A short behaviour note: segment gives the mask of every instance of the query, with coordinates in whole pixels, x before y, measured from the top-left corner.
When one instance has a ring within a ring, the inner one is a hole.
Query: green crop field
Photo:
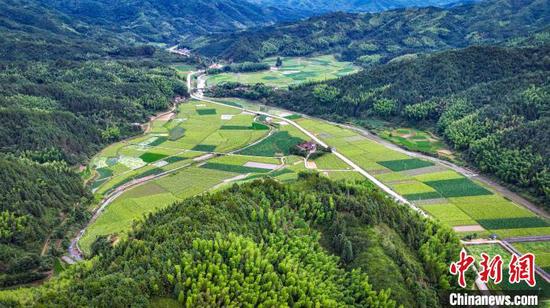
[[[487,219],[477,220],[484,228],[489,229],[497,230],[498,229],[506,229],[529,228],[546,227],[550,226],[548,222],[538,217],[518,217],[514,218]]]
[[[164,158],[168,156],[164,154],[163,154],[148,152],[145,153],[141,155],[140,154],[140,158],[147,163],[155,162]]]
[[[197,109],[196,111],[198,115],[215,115],[217,113],[215,108],[207,108],[209,109],[203,108],[205,109]]]
[[[161,167],[160,171],[166,171],[186,164],[183,160],[189,156],[170,158],[185,151],[191,150],[205,152],[227,152],[244,147],[263,137],[268,133],[269,127],[259,123],[254,123],[254,114],[245,114],[238,110],[233,108],[195,101],[190,101],[179,105],[177,114],[169,119],[159,119],[153,122],[153,131],[148,134],[117,143],[108,147],[92,159],[92,166],[100,172],[91,185],[95,190],[100,195],[132,180],[145,176],[150,175],[154,167]],[[223,130],[222,127],[240,127],[245,125],[247,130],[237,130],[233,129]],[[173,165],[163,166],[181,161],[180,165]]]
[[[435,192],[435,190],[431,187],[421,182],[412,180],[411,182],[401,183],[392,185],[392,189],[396,192],[400,194],[405,195],[419,193],[426,193]]]
[[[432,187],[445,197],[456,197],[471,196],[486,195],[490,195],[493,193],[472,181],[466,178],[460,178],[458,179],[454,179],[434,181],[429,181],[425,183]]]
[[[429,214],[450,226],[480,225],[488,230],[476,233],[480,236],[485,236],[491,233],[495,233],[502,238],[516,236],[546,235],[550,233],[550,228],[546,221],[540,219],[532,212],[492,192],[485,187],[442,165],[438,165],[433,168],[420,169],[420,168],[433,166],[433,163],[413,158],[368,139],[349,129],[340,127],[318,120],[308,118],[295,121],[315,134],[321,139],[349,158],[407,199],[416,203]],[[411,131],[402,129],[395,132],[401,134],[411,134]],[[414,138],[420,140],[420,136]]]
[[[478,223],[470,217],[456,206],[450,203],[445,204],[434,204],[424,205],[420,207],[434,217],[447,224],[451,226],[471,225],[475,225]]]
[[[392,129],[384,128],[378,131],[378,135],[385,139],[401,146],[412,151],[416,151],[445,157],[453,159],[453,155],[441,140],[432,134],[427,132],[412,128],[402,128]]]
[[[185,129],[184,128],[180,126],[177,126],[169,130],[169,140],[171,141],[175,141],[183,137],[185,133]]]
[[[228,172],[244,174],[249,173],[266,173],[270,171],[269,169],[256,168],[252,167],[243,166],[227,164],[223,164],[217,163],[209,162],[205,164],[200,167],[203,168],[223,171]]]
[[[397,172],[401,171],[414,169],[426,167],[433,166],[434,164],[428,161],[421,160],[415,158],[411,159],[394,160],[388,161],[381,161],[377,163],[393,171],[397,171]]]
[[[535,254],[536,258],[535,263],[537,265],[543,269],[547,272],[550,272],[550,242],[546,241],[542,241],[538,242],[531,242],[511,243],[520,253],[531,253]]]
[[[360,69],[349,62],[339,62],[331,55],[327,55],[309,58],[299,58],[295,57],[287,58],[282,58],[283,62],[283,66],[276,70],[269,70],[256,72],[242,73],[224,73],[210,76],[207,80],[207,85],[213,85],[225,82],[238,82],[248,84],[264,83],[264,84],[276,87],[282,87],[294,84],[311,81],[319,81],[331,79],[357,72]],[[275,67],[276,58],[266,58],[263,62]]]
[[[302,158],[289,155],[292,147],[310,138],[288,123],[271,128],[257,122],[254,115],[226,106],[193,101],[180,105],[177,114],[169,120],[155,122],[153,133],[109,146],[91,161],[98,175],[93,187],[98,187],[96,193],[101,195],[132,180],[178,168],[175,172],[128,191],[114,201],[86,233],[80,244],[87,250],[97,235],[115,234],[123,238],[134,220],[139,219],[145,214],[167,206],[173,202],[212,189],[219,189],[230,186],[232,181],[245,182],[265,176],[273,177],[283,182],[295,180],[299,172],[307,171]],[[266,110],[292,119],[362,167],[404,197],[417,203],[422,209],[435,218],[452,227],[471,225],[479,225],[486,230],[475,232],[479,237],[494,233],[503,238],[515,236],[544,235],[550,233],[550,224],[525,208],[519,206],[483,186],[442,165],[411,157],[360,135],[355,131],[310,118],[304,118],[266,106],[251,106],[260,110]],[[321,174],[333,179],[342,180],[365,181],[364,177],[334,155],[329,153],[312,160]],[[228,153],[242,148],[237,154],[213,156],[202,163],[193,162],[192,158],[211,152]],[[276,170],[264,169],[248,163],[264,163],[282,167]],[[238,99],[238,104],[249,106],[250,102]],[[544,261],[543,248],[535,249]],[[395,133],[410,134],[401,129]],[[243,179],[242,174],[251,174]],[[259,140],[255,145],[245,147]],[[411,139],[420,140],[418,136]]]
[[[245,155],[260,156],[266,156],[289,155],[291,148],[305,141],[301,138],[290,135],[287,131],[280,131],[273,134],[267,138],[256,144],[239,152],[239,154]]]
[[[339,158],[334,154],[330,153],[321,156],[313,160],[317,166],[318,169],[323,170],[344,170],[351,169],[351,167]]]
[[[89,226],[79,243],[84,252],[89,253],[91,245],[97,236],[115,234],[120,237],[124,237],[127,233],[131,226],[133,221],[138,220],[148,213],[154,212],[171,204],[176,201],[195,195],[208,190],[228,178],[234,177],[234,173],[198,168],[189,168],[134,188],[126,192],[116,199],[113,203],[109,205],[98,219]]]
[[[412,176],[414,177],[414,178],[420,181],[426,182],[433,181],[445,180],[454,179],[459,179],[465,177],[460,174],[454,171],[450,170],[445,170],[447,171],[442,171],[436,172],[417,175]]]

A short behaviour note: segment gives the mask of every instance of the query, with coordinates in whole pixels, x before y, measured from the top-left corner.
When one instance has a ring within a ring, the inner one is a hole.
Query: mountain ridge
[[[255,61],[268,56],[302,56],[320,53],[337,53],[343,60],[354,61],[367,65],[387,62],[393,58],[407,54],[430,52],[444,49],[461,48],[471,45],[497,43],[516,36],[528,34],[547,26],[550,22],[550,5],[548,0],[491,0],[478,3],[461,5],[446,9],[430,7],[393,10],[375,14],[369,13],[360,14],[339,12],[311,18],[305,20],[226,35],[213,35],[194,43],[194,51],[207,56],[221,58],[231,61]]]

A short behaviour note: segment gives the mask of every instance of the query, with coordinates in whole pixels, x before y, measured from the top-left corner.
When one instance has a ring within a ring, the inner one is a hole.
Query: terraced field
[[[339,62],[331,55],[327,55],[310,58],[299,58],[295,57],[289,58],[282,58],[284,64],[280,68],[267,71],[263,71],[247,73],[224,73],[210,76],[207,80],[207,85],[213,85],[224,82],[238,82],[248,84],[264,83],[264,84],[276,87],[284,87],[292,84],[296,84],[311,81],[316,81],[332,79],[359,71],[351,62]],[[273,67],[275,66],[276,58],[268,58],[263,61]]]

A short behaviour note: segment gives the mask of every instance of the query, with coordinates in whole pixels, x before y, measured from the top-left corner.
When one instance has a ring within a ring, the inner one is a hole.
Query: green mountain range
[[[285,6],[291,8],[295,8],[318,13],[324,13],[337,11],[354,12],[379,12],[392,9],[411,7],[444,6],[455,5],[462,2],[474,2],[472,1],[448,0],[430,0],[426,1],[416,0],[335,0],[286,0],[282,1],[270,0],[247,0],[250,2],[260,5]]]
[[[367,65],[386,62],[398,56],[454,48],[459,48],[475,44],[490,44],[542,29],[550,24],[550,5],[547,0],[489,0],[483,2],[458,6],[448,9],[434,8],[402,9],[373,14],[334,13],[297,22],[241,32],[228,35],[215,35],[197,42],[195,51],[204,55],[220,57],[232,61],[255,60],[274,55],[299,56],[321,53],[338,53],[342,59],[355,61]]]
[[[271,24],[276,22],[296,20],[306,16],[306,13],[298,9],[291,9],[277,6],[255,5],[243,0],[197,0],[181,1],[177,0],[147,1],[126,0],[122,1],[92,0],[60,1],[48,1],[42,0],[42,5],[57,9],[74,20],[79,20],[114,31],[134,39],[158,42],[173,42],[179,39],[217,32],[224,32],[240,30],[250,27],[254,27]]]

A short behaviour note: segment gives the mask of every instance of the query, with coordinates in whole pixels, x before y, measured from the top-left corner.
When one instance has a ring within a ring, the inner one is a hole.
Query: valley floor
[[[99,212],[79,238],[79,244],[85,254],[90,254],[93,243],[98,236],[107,236],[113,243],[127,235],[135,220],[185,198],[210,190],[220,189],[234,183],[246,182],[267,175],[283,181],[295,180],[299,171],[314,170],[332,179],[370,180],[398,200],[448,225],[464,237],[485,238],[493,234],[502,239],[545,236],[550,235],[550,224],[546,218],[502,194],[502,189],[489,184],[473,172],[433,158],[406,151],[354,127],[340,125],[239,99],[206,99],[196,92],[193,99],[178,106],[177,112],[167,114],[153,121],[148,132],[143,136],[115,144],[105,149],[91,161],[97,175],[92,185],[97,196],[105,200]],[[291,147],[308,140],[332,147],[333,152],[309,161],[291,154]],[[537,255],[541,271],[549,268],[545,256],[549,242],[540,240],[533,251]],[[517,252],[530,251],[520,243]]]

